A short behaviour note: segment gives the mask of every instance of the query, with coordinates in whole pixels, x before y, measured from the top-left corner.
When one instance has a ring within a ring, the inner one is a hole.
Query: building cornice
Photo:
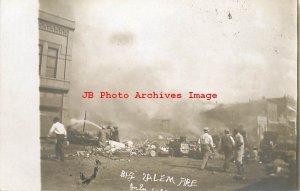
[[[39,19],[39,29],[45,31],[49,32],[63,36],[68,36],[69,33],[69,29],[63,26],[59,25],[58,25],[54,23]]]
[[[64,18],[59,16],[48,13],[44,11],[40,10],[39,13],[39,20],[38,18],[39,24],[39,29],[45,31],[59,35],[63,36],[67,36],[69,35],[69,31],[74,31],[75,29],[75,22],[69,19]]]

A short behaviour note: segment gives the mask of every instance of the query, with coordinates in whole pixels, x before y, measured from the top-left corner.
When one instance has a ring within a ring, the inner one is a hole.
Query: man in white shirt
[[[213,151],[213,140],[211,135],[209,133],[208,135],[209,129],[208,127],[203,128],[204,134],[200,136],[200,139],[198,141],[201,147],[201,152],[203,152],[203,157],[201,165],[201,170],[205,169],[205,168],[207,165],[208,160]]]
[[[63,144],[64,141],[67,137],[67,133],[63,124],[59,122],[59,118],[57,117],[56,116],[53,120],[53,124],[48,134],[48,137],[50,137],[54,134],[56,135],[56,139],[57,139],[55,148],[56,154],[57,159],[63,161],[64,161],[64,157]]]

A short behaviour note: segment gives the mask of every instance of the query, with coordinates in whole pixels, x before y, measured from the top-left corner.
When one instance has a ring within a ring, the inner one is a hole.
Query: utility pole
[[[85,127],[86,115],[86,110],[85,112],[84,120],[83,129],[83,133],[85,131]]]

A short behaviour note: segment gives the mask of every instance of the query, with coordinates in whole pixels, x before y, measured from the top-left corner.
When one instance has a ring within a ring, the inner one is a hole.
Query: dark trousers
[[[56,135],[57,141],[55,148],[56,154],[57,159],[61,159],[59,160],[64,161],[64,154],[63,147],[64,139],[65,135],[61,134],[58,134]]]
[[[208,145],[201,145],[201,149],[203,153],[203,157],[201,165],[201,167],[200,167],[202,170],[206,168],[208,160],[212,153]]]
[[[240,162],[238,161],[234,161],[236,162],[236,166],[238,171],[238,174],[244,174],[245,173],[244,169],[244,165]]]
[[[228,171],[230,166],[230,161],[232,160],[233,156],[233,149],[231,148],[223,148],[224,153],[225,157],[224,163],[223,166],[224,171]]]

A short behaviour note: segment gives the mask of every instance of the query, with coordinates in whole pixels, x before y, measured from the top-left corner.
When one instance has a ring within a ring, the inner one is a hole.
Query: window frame
[[[57,78],[57,72],[58,58],[59,48],[54,47],[52,46],[48,46],[47,53],[46,67],[45,76],[48,78]],[[53,67],[49,67],[48,64],[48,58],[56,59],[55,60],[55,66]],[[54,75],[52,76],[48,76],[47,73],[47,69],[49,68],[54,69]],[[49,55],[49,49],[55,50],[56,52],[56,56],[53,56]]]
[[[42,61],[43,51],[44,49],[43,44],[38,44],[39,48],[39,75],[41,75]]]

